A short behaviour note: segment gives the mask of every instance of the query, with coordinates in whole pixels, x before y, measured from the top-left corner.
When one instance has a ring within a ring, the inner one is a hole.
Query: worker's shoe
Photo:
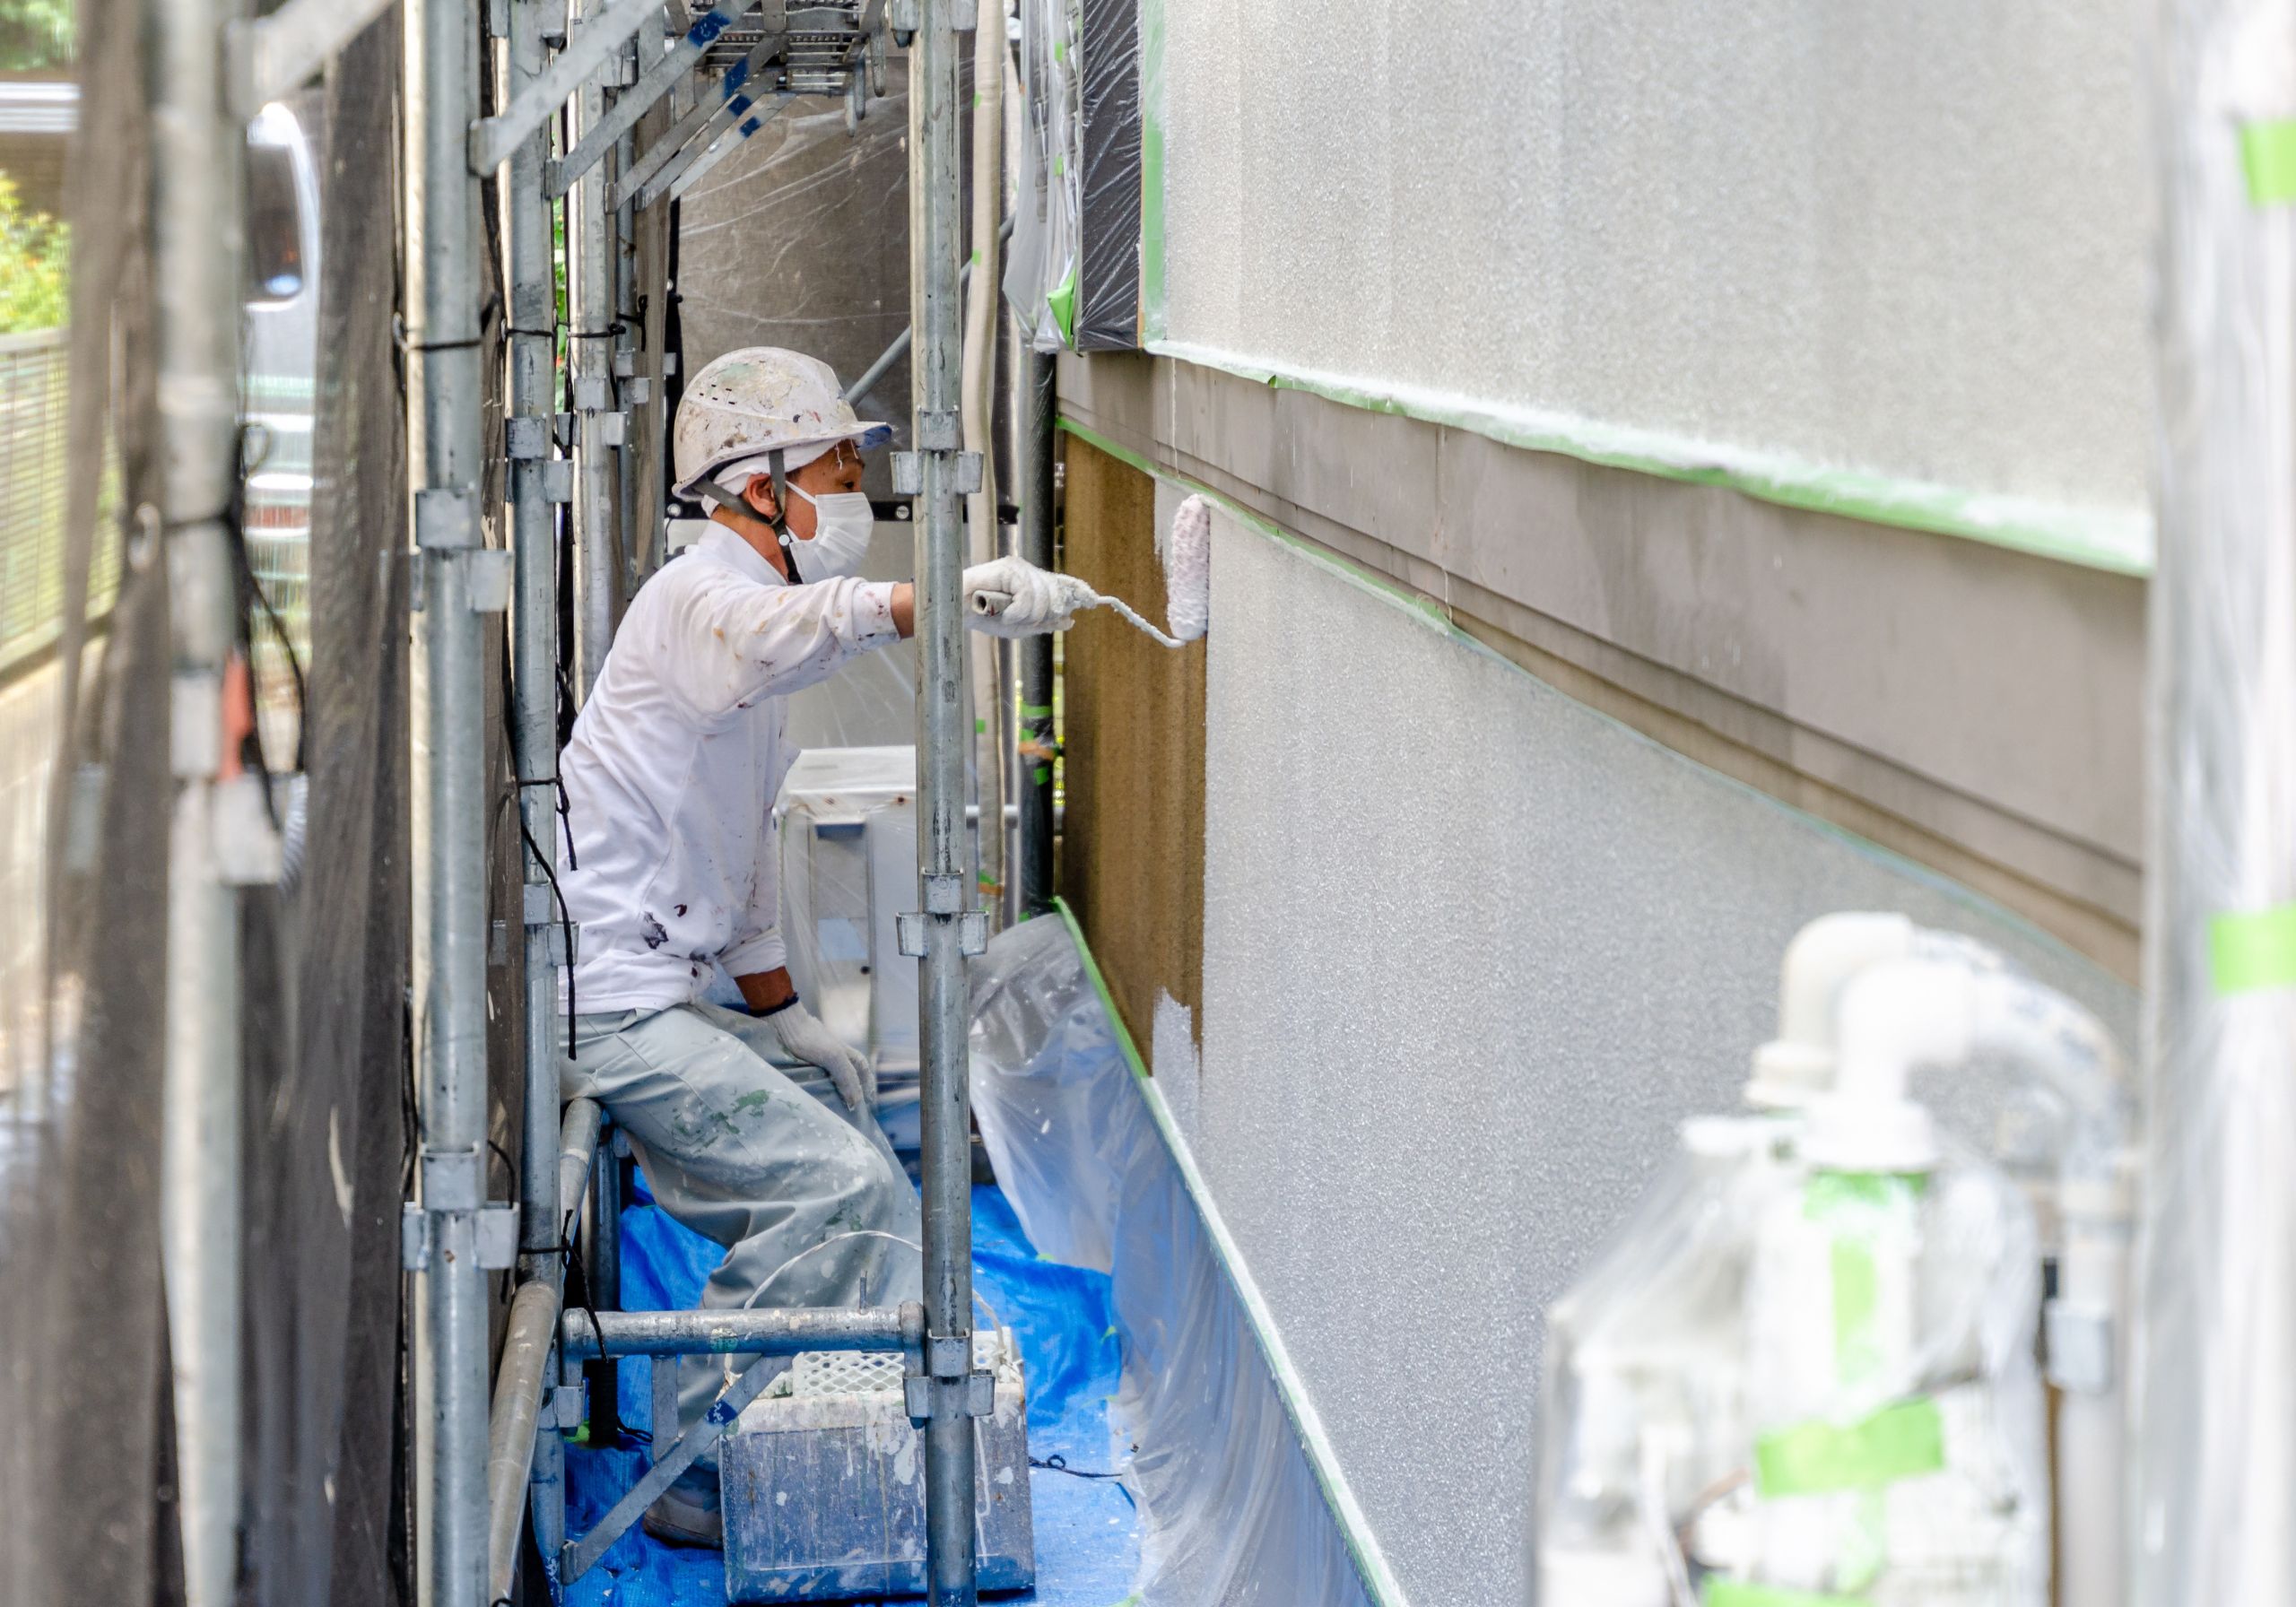
[[[648,1507],[640,1522],[644,1532],[658,1541],[673,1545],[723,1548],[723,1526],[718,1475],[714,1468],[694,1467],[682,1474]]]

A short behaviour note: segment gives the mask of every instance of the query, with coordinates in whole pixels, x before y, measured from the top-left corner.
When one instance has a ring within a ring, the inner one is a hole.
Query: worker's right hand
[[[1074,577],[1046,570],[1010,555],[968,568],[963,574],[964,613],[969,626],[996,637],[1020,638],[1067,630],[1073,625],[1074,612],[1097,600],[1091,587]]]
[[[784,1049],[795,1058],[815,1065],[827,1072],[848,1108],[857,1113],[875,1108],[877,1092],[874,1068],[868,1057],[842,1041],[799,1003],[793,1003],[762,1018],[777,1035]]]

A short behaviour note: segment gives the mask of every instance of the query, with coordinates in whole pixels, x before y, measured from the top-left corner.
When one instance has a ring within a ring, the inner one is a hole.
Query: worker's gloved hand
[[[1098,597],[1090,586],[1075,577],[1044,570],[1015,556],[1007,556],[966,569],[963,577],[964,610],[968,625],[987,634],[1006,638],[1020,638],[1070,629],[1075,611],[1092,605]]]
[[[762,1018],[791,1056],[826,1070],[839,1093],[851,1111],[874,1110],[877,1099],[875,1070],[868,1057],[842,1041],[800,1003],[794,1003]]]

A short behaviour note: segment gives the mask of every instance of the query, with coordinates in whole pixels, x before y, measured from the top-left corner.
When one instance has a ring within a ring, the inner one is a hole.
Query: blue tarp
[[[1108,1408],[1119,1385],[1120,1355],[1108,1275],[1043,1261],[1030,1245],[1000,1190],[978,1186],[973,1190],[975,1288],[999,1321],[1013,1329],[1022,1350],[1029,1394],[1030,1449],[1032,1459],[1093,1472],[1121,1467],[1126,1450],[1112,1436]],[[1132,1502],[1118,1483],[1038,1467],[1031,1472],[1038,1588],[1004,1600],[1048,1607],[1118,1607],[1131,1594],[1139,1562],[1138,1524]],[[722,1557],[718,1551],[665,1547],[633,1526],[594,1568],[565,1593],[570,1607],[718,1607],[726,1601]],[[691,1307],[722,1250],[672,1220],[646,1196],[641,1179],[636,1200],[622,1216],[622,1294],[629,1310]],[[627,1449],[568,1448],[569,1533],[583,1533],[642,1474],[648,1455],[642,1443]],[[642,1431],[650,1426],[650,1380],[647,1363],[631,1359],[620,1364],[619,1392],[622,1421]]]

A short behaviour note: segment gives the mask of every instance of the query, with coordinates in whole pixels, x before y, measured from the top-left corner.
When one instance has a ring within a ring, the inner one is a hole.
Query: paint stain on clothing
[[[654,912],[648,910],[642,913],[640,926],[640,934],[649,951],[657,950],[668,940],[665,929]]]

